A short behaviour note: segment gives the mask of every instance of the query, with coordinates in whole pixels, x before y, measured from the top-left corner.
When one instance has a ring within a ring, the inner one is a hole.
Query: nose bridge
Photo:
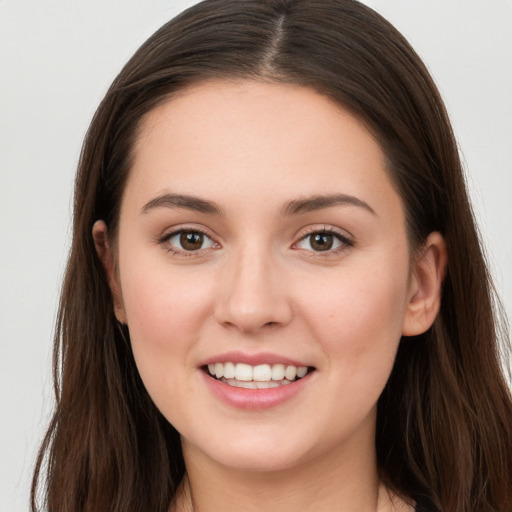
[[[246,332],[253,332],[265,326],[285,324],[291,319],[292,311],[290,302],[287,296],[278,260],[268,245],[253,242],[245,242],[239,249],[234,251],[226,263],[224,271],[222,288],[217,306],[217,316],[219,321],[226,325],[236,326],[240,330]]]

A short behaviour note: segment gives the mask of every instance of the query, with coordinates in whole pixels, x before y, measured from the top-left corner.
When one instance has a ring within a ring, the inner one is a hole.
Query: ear
[[[98,220],[93,224],[92,234],[97,254],[105,271],[113,299],[115,316],[120,323],[126,324],[126,316],[122,299],[121,290],[118,276],[116,270],[113,252],[108,236],[107,227],[103,220]]]
[[[433,231],[429,236],[421,251],[416,257],[413,265],[409,290],[409,298],[404,320],[402,334],[406,336],[413,336],[421,334],[428,330],[433,323],[440,309],[442,290],[442,286],[446,273],[448,258],[445,241],[441,234]]]

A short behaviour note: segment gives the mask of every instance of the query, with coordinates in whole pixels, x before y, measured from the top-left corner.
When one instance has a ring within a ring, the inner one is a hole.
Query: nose
[[[218,285],[218,298],[215,309],[216,318],[223,326],[236,329],[247,334],[255,334],[270,327],[282,326],[289,323],[293,315],[293,310],[291,301],[287,294],[287,289],[282,271],[276,261],[268,251],[246,247],[226,261],[222,274],[221,281]]]

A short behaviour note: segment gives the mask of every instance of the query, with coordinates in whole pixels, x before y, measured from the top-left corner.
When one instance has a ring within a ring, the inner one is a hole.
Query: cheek
[[[171,382],[177,374],[176,368],[182,369],[187,367],[187,356],[199,337],[200,327],[211,309],[210,299],[211,293],[205,289],[205,283],[198,282],[197,276],[187,269],[171,272],[170,267],[165,261],[161,264],[154,261],[144,263],[144,257],[139,258],[134,254],[123,261],[121,286],[124,305],[135,359],[144,382],[148,384],[146,377],[161,384]]]
[[[121,284],[132,348],[138,371],[146,389],[157,408],[179,431],[186,430],[187,418],[193,418],[197,413],[197,402],[188,398],[197,395],[197,379],[193,378],[196,369],[191,359],[210,309],[210,293],[205,290],[204,284],[185,272],[180,271],[170,274],[168,265],[159,266],[154,263],[141,273],[140,259],[134,266],[130,266],[127,261],[124,270],[125,279]]]
[[[374,378],[381,383],[386,381],[392,368],[396,352],[401,336],[406,304],[407,275],[396,276],[391,267],[385,268],[375,266],[372,270],[363,272],[347,272],[337,278],[324,283],[317,281],[315,287],[311,289],[308,298],[304,298],[303,310],[307,316],[314,337],[322,347],[331,364],[341,367],[346,377],[352,376],[358,380],[370,382]]]

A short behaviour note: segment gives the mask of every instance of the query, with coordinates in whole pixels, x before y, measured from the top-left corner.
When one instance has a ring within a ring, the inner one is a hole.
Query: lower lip
[[[314,372],[309,373],[304,377],[289,384],[281,385],[277,387],[264,389],[251,389],[234,387],[213,378],[201,370],[205,382],[213,394],[229,405],[236,408],[250,410],[258,410],[271,408],[279,405],[289,400],[296,395],[307,386]]]

